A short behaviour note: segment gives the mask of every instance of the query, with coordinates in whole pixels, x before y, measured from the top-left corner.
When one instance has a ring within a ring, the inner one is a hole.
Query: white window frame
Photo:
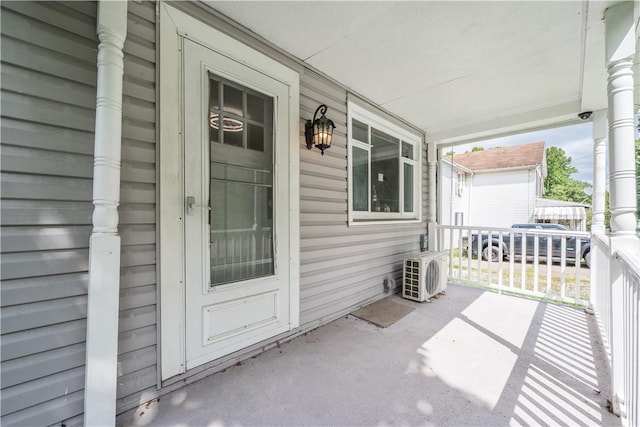
[[[404,223],[421,221],[422,193],[422,161],[424,153],[422,146],[422,137],[407,130],[349,101],[348,106],[348,219],[349,225],[387,224],[393,222],[400,222]],[[400,179],[399,196],[399,212],[375,212],[371,210],[371,183],[369,183],[367,191],[368,205],[368,211],[353,211],[353,149],[358,148],[368,152],[369,162],[369,180],[371,175],[371,145],[354,139],[352,126],[353,118],[369,126],[369,136],[372,127],[400,140],[399,149],[399,175]],[[404,164],[409,164],[413,166],[413,212],[404,212]],[[413,159],[409,159],[402,156],[402,141],[413,146]]]
[[[465,173],[463,172],[457,172],[457,178],[456,193],[458,197],[462,197],[463,192],[465,187]]]

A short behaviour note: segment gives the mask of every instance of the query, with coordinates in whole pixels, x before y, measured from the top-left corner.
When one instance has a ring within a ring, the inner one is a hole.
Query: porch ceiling
[[[226,1],[206,0],[208,5],[308,64],[425,131],[429,139],[443,143],[452,143],[576,121],[579,111],[606,108],[606,74],[604,66],[604,9],[616,2],[594,1],[539,2],[522,1],[502,2],[484,1],[462,2],[427,1],[405,2],[339,2],[305,1],[298,2]]]

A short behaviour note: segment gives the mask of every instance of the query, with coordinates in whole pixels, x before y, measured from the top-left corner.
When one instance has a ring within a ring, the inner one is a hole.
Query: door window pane
[[[253,150],[260,152],[271,149],[272,145],[269,140],[272,136],[273,120],[273,98],[235,84],[230,84],[209,72],[209,140],[213,143],[221,143],[225,145]]]
[[[253,150],[260,151],[264,151],[265,130],[262,126],[258,126],[253,124],[248,124],[247,143],[247,148]]]
[[[220,127],[219,123],[220,119],[219,108],[219,88],[220,82],[214,78],[210,73],[209,76],[209,87],[210,91],[209,98],[209,115],[208,119],[209,123],[209,138],[211,142],[219,142],[219,137]]]
[[[247,98],[247,117],[251,120],[261,123],[264,123],[265,117],[265,105],[266,99],[258,97],[248,93]]]
[[[231,86],[225,84],[224,87],[223,97],[224,99],[224,111],[228,112],[241,117],[244,116],[243,111],[244,111],[243,104],[243,91]]]
[[[216,285],[270,275],[274,273],[273,261],[272,218],[271,184],[265,185],[254,182],[233,182],[213,179],[211,183],[211,202],[212,209],[210,215],[211,233],[210,237],[211,281],[212,285]],[[212,167],[222,168],[227,167],[219,164]],[[258,175],[265,173],[254,171]]]
[[[212,286],[255,278],[274,274],[273,239],[273,134],[272,130],[273,116],[273,98],[255,92],[249,93],[249,89],[228,85],[221,79],[210,76],[211,83],[220,81],[223,88],[223,111],[215,108],[217,102],[211,98],[209,104],[210,142],[210,213],[209,217],[211,282]],[[251,122],[245,117],[243,99],[248,99],[248,108],[252,113]],[[210,98],[217,96],[215,90],[210,90]],[[215,136],[221,131],[221,139]]]
[[[352,190],[353,202],[353,210],[358,211],[368,211],[368,152],[362,149],[353,147],[353,154]]]
[[[216,110],[220,110],[219,99],[219,90],[220,82],[209,72],[209,79],[210,95],[209,99],[210,103],[209,102],[210,109]]]
[[[237,123],[233,123],[229,124],[231,122],[225,118],[225,120],[223,121],[225,128],[223,128],[223,143],[229,145],[239,147],[243,147],[243,133],[241,128],[240,131],[233,129],[235,128],[231,127]]]

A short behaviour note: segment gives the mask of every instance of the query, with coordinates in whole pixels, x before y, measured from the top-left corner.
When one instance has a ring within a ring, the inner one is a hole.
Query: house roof
[[[544,164],[545,143],[543,141],[521,145],[487,149],[479,151],[453,155],[454,162],[474,171],[496,169],[502,169],[518,167],[534,166]]]

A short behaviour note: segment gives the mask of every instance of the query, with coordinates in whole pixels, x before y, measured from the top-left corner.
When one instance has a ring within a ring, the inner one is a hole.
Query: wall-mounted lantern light
[[[332,134],[335,127],[334,123],[325,116],[327,109],[326,105],[322,104],[317,109],[314,114],[313,120],[307,120],[305,127],[305,133],[307,148],[311,150],[314,146],[320,149],[322,155],[324,154],[324,150],[330,148],[332,139]],[[321,116],[317,118],[319,111]]]

